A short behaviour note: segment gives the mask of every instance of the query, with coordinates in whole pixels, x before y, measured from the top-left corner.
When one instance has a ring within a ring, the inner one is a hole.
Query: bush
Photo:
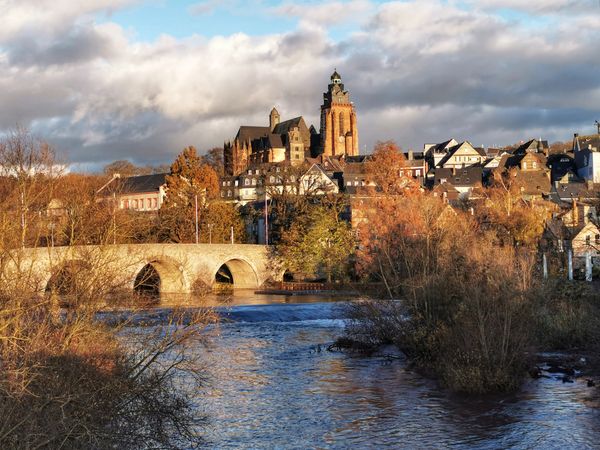
[[[387,199],[382,205],[386,212],[379,223],[376,218],[362,234],[363,274],[379,277],[385,284],[390,297],[402,298],[403,308],[394,303],[375,301],[354,307],[354,319],[347,331],[352,335],[366,335],[372,340],[382,343],[394,342],[422,369],[434,374],[447,386],[456,391],[475,393],[510,391],[517,388],[526,372],[528,351],[532,343],[531,316],[531,296],[537,290],[533,276],[534,254],[530,250],[495,245],[494,234],[480,230],[475,219],[458,211],[449,210],[434,197],[418,197],[396,200]]]
[[[589,351],[596,351],[600,346],[600,294],[590,284],[578,282],[571,282],[561,279],[552,279],[542,286],[535,298],[535,338],[539,347],[546,350],[564,350],[579,349]]]

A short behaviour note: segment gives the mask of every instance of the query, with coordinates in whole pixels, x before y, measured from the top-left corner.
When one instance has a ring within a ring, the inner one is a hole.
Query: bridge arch
[[[214,272],[213,279],[213,283],[230,284],[237,289],[255,289],[259,287],[259,280],[256,269],[250,262],[243,258],[236,258],[234,257],[222,263]]]
[[[159,256],[161,257],[149,258],[136,268],[134,275],[133,286],[133,291],[156,294],[163,293],[176,293],[187,292],[187,281],[183,265],[174,259],[166,256]]]
[[[87,279],[91,269],[90,264],[84,260],[78,259],[74,259],[65,261],[53,270],[51,270],[49,278],[46,281],[44,290],[48,293],[57,294],[63,296],[68,296],[82,294],[86,288],[87,284]]]

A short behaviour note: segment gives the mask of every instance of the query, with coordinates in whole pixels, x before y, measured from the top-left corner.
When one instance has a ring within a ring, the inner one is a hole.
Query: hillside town
[[[518,144],[501,148],[477,147],[467,140],[459,141],[453,138],[439,143],[424,143],[420,150],[399,151],[400,159],[390,177],[405,190],[416,189],[439,197],[452,208],[467,210],[484,207],[489,199],[489,188],[499,185],[516,190],[521,201],[544,209],[547,215],[545,231],[540,244],[542,249],[564,252],[572,249],[575,265],[580,267],[588,254],[595,264],[599,264],[600,231],[598,227],[597,206],[600,198],[600,126],[596,120],[597,134],[574,134],[571,142],[550,144],[542,138],[526,137]],[[331,76],[327,91],[323,95],[319,131],[301,116],[282,121],[277,109],[273,108],[266,118],[267,125],[242,125],[232,139],[225,141],[222,151],[218,195],[222,201],[234,205],[244,218],[247,242],[262,244],[269,243],[269,216],[276,212],[264,213],[273,198],[284,194],[311,196],[341,195],[347,199],[344,216],[355,230],[365,219],[364,211],[382,192],[373,175],[373,154],[360,154],[357,111],[337,69]],[[118,183],[120,209],[147,212],[158,211],[164,203],[167,193],[167,173],[123,177],[115,172],[112,179],[99,189],[99,193],[114,192]]]

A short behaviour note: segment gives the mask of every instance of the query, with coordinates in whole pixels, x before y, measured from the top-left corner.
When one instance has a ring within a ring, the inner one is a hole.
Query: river
[[[264,449],[424,448],[533,449],[598,448],[600,441],[600,412],[597,399],[599,388],[588,388],[583,378],[567,384],[553,378],[527,380],[519,394],[479,398],[469,398],[453,395],[408,369],[405,362],[378,357],[359,357],[325,350],[327,346],[343,332],[343,309],[340,302],[308,297],[271,297],[252,295],[235,299],[231,305],[217,307],[224,320],[208,348],[199,348],[207,368],[208,380],[199,396],[200,412],[208,416],[206,432],[207,447],[216,449],[241,448]]]

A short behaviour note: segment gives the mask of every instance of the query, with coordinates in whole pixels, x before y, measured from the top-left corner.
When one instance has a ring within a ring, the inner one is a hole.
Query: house
[[[314,164],[299,178],[299,194],[302,195],[310,194],[314,195],[337,194],[339,191],[339,187],[337,182],[328,176],[328,174],[318,164]]]
[[[449,140],[441,143],[435,144],[424,144],[423,153],[428,164],[430,168],[438,167],[439,162],[445,157],[451,148],[455,147],[459,143],[453,138]]]
[[[542,250],[560,253],[564,253],[569,250],[573,251],[574,267],[580,267],[585,264],[585,258],[589,251],[594,259],[599,256],[600,244],[600,230],[597,225],[598,219],[596,208],[592,206],[580,204],[573,200],[572,206],[569,210],[560,214],[555,214],[551,219],[547,221],[541,244]]]
[[[404,153],[405,161],[404,167],[400,171],[400,176],[406,176],[414,179],[423,180],[426,175],[427,171],[427,164],[424,153],[416,153],[410,150],[406,153]]]
[[[119,174],[114,174],[110,180],[98,190],[98,194],[102,197],[116,199],[118,207],[122,209],[140,211],[158,211],[162,205],[166,196],[166,181],[167,173],[135,176],[122,178]]]
[[[432,193],[434,197],[439,197],[446,202],[451,203],[458,201],[460,198],[460,192],[449,183],[444,181],[438,184],[432,189]]]
[[[566,153],[557,153],[548,155],[546,163],[551,172],[550,178],[552,183],[559,181],[564,182],[566,175],[568,182],[572,182],[581,181],[580,177],[577,174],[577,169],[573,155]]]
[[[539,153],[548,156],[549,152],[549,146],[547,140],[537,139],[532,139],[528,141],[523,143],[512,152],[514,154]]]
[[[446,154],[438,163],[435,167],[448,168],[464,168],[482,164],[486,161],[487,157],[484,150],[474,148],[467,140],[454,146],[449,148]]]
[[[520,186],[521,194],[524,200],[534,200],[541,199],[549,195],[552,187],[551,182],[551,173],[547,166],[547,142],[534,139],[522,145],[511,154],[507,154],[503,155],[498,167],[494,170],[502,173],[506,176],[511,177],[511,182]]]
[[[573,199],[580,203],[586,203],[588,204],[596,202],[600,199],[600,185],[592,183],[591,181],[584,182],[573,179],[577,176],[572,173],[564,175],[563,179],[556,181],[552,184],[551,192],[549,194],[548,199],[558,204],[572,203]]]
[[[584,180],[589,180],[595,183],[600,183],[600,134],[581,136],[574,134],[573,150],[574,158],[578,176]]]
[[[350,162],[345,164],[344,170],[342,175],[343,191],[350,195],[365,195],[369,193],[373,193],[376,189],[376,185],[368,173],[364,162]]]
[[[439,168],[435,170],[433,190],[435,195],[436,191],[441,197],[443,192],[446,192],[446,196],[449,201],[456,200],[465,200],[472,199],[474,193],[477,198],[482,187],[482,167],[473,166],[459,169],[457,168]],[[455,190],[459,194],[455,195]]]
[[[253,202],[262,201],[267,197],[287,193],[293,195],[302,195],[310,193],[316,195],[339,192],[339,185],[337,181],[329,176],[318,164],[311,164],[306,171],[303,167],[294,167],[287,162],[275,164],[269,164],[253,165],[237,176],[225,176],[220,179],[220,196],[222,200],[229,201],[242,206]]]

